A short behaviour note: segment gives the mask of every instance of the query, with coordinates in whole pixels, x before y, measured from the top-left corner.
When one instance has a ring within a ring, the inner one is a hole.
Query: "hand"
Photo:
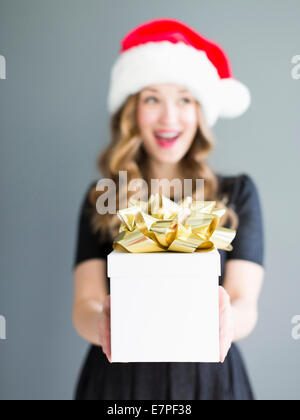
[[[230,299],[229,295],[223,287],[219,287],[219,298],[220,320],[220,358],[221,363],[223,363],[231,347],[234,337],[234,326],[232,310]]]
[[[108,295],[104,301],[103,304],[103,309],[101,313],[99,325],[100,332],[99,333],[99,337],[102,348],[108,359],[110,363],[111,361],[111,334],[110,317],[111,313],[110,306],[111,301],[110,300],[110,296]]]

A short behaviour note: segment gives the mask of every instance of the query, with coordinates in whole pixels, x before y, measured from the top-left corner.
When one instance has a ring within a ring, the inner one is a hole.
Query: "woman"
[[[113,250],[112,243],[119,230],[120,220],[116,214],[98,215],[95,206],[98,195],[95,182],[88,188],[82,204],[74,269],[75,288],[73,317],[75,328],[82,337],[92,344],[80,376],[75,397],[79,400],[139,400],[146,399],[169,400],[252,400],[254,397],[242,359],[235,343],[252,332],[257,322],[257,306],[264,275],[263,258],[263,230],[261,208],[256,186],[249,175],[223,176],[212,171],[204,160],[213,149],[214,141],[211,129],[219,117],[232,118],[242,114],[251,103],[248,89],[233,77],[228,58],[221,48],[181,22],[169,19],[147,22],[133,30],[123,39],[121,53],[112,71],[109,96],[112,142],[100,155],[99,166],[104,176],[118,183],[119,171],[127,171],[128,179],[140,178],[146,180],[150,188],[150,179],[204,179],[205,200],[216,201],[218,206],[226,206],[227,210],[219,225],[237,229],[232,252],[221,251],[222,273],[220,280],[220,322],[221,364],[189,363],[110,363],[110,285],[106,273],[106,257]],[[128,184],[117,189],[118,197],[127,192]]]

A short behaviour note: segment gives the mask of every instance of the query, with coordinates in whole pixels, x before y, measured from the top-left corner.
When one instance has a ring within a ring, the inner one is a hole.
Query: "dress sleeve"
[[[109,252],[112,244],[106,240],[101,241],[101,237],[100,233],[94,233],[91,225],[92,215],[95,210],[92,204],[89,200],[89,195],[91,188],[95,186],[94,182],[88,189],[85,195],[80,208],[78,224],[77,231],[77,237],[75,251],[75,257],[73,265],[73,270],[79,264],[87,260],[92,259],[106,259]]]
[[[251,261],[264,266],[264,231],[262,210],[260,201],[260,197],[255,183],[249,175],[243,174],[238,177],[234,193],[233,206],[239,217],[239,227],[238,225],[236,236],[232,243],[233,250],[227,253],[227,259],[241,259]]]

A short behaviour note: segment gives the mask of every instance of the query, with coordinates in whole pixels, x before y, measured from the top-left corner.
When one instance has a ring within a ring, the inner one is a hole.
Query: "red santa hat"
[[[202,106],[209,126],[213,126],[219,118],[233,118],[242,115],[248,108],[251,101],[250,92],[246,86],[234,78],[230,62],[224,50],[214,42],[204,37],[188,26],[181,22],[173,19],[158,19],[143,24],[129,32],[122,40],[120,54],[112,68],[110,82],[108,98],[109,114],[115,113],[130,95],[137,93],[147,86],[155,84],[174,83],[188,88],[195,98]]]

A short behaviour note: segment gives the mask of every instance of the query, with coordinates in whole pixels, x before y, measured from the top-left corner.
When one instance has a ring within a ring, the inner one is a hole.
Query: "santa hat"
[[[234,78],[229,60],[223,49],[214,42],[204,37],[188,26],[179,21],[172,19],[158,19],[143,24],[133,30],[123,38],[120,54],[112,68],[110,82],[108,98],[108,107],[110,115],[115,113],[130,95],[137,93],[142,89],[153,84],[173,83],[184,86],[190,90],[194,97],[202,106],[209,126],[213,126],[219,118],[233,118],[242,115],[248,108],[251,102],[250,93],[246,86]]]

